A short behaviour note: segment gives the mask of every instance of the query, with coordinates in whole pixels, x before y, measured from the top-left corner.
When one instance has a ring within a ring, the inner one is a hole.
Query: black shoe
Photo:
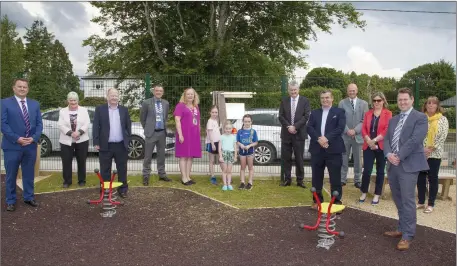
[[[80,182],[78,183],[79,187],[84,187],[86,183],[84,182]]]
[[[360,189],[361,187],[361,183],[359,182],[357,182],[353,185],[357,188]]]
[[[193,180],[187,181],[191,184],[195,184],[197,183]]]
[[[192,185],[191,181],[189,181],[185,183],[182,181],[181,183],[186,186]]]
[[[304,188],[306,188],[305,184],[302,182],[297,182],[297,186]]]
[[[33,207],[38,207],[38,203],[34,200],[29,200],[31,201],[24,201],[24,203]]]
[[[163,177],[160,177],[159,180],[161,181],[170,182],[173,180],[169,178],[166,176]]]
[[[149,184],[149,178],[147,178],[143,177],[143,184],[144,186],[148,186]]]
[[[245,188],[247,190],[251,190],[252,188],[252,184],[250,183],[248,183]]]
[[[15,211],[15,204],[8,204],[6,208],[6,211],[10,211],[11,212]]]
[[[287,180],[283,182],[279,185],[282,186],[290,186],[291,184],[291,180]]]
[[[62,187],[64,188],[68,188],[72,185],[70,184],[68,184],[64,183]]]
[[[245,184],[243,183],[241,183],[238,188],[238,189],[243,190],[241,189],[245,189]]]

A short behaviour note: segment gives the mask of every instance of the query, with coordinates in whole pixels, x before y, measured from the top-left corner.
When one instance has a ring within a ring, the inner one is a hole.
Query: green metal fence
[[[238,92],[251,92],[255,93],[251,99],[225,99],[229,103],[244,103],[246,111],[252,115],[254,125],[259,134],[260,144],[264,151],[268,151],[264,157],[264,161],[258,161],[255,167],[256,174],[262,176],[282,176],[282,163],[280,151],[280,125],[278,119],[278,111],[281,97],[287,95],[287,83],[293,79],[301,83],[300,94],[308,98],[313,110],[320,107],[319,92],[324,88],[333,89],[335,105],[346,96],[346,86],[352,80],[329,78],[315,78],[275,76],[260,77],[236,76],[163,75],[151,73],[120,79],[116,77],[101,77],[93,76],[81,77],[79,92],[81,96],[80,104],[89,107],[91,119],[96,105],[106,103],[105,97],[107,88],[116,87],[121,91],[121,103],[129,108],[133,122],[132,129],[133,137],[129,153],[130,159],[128,165],[129,173],[140,173],[142,169],[142,158],[144,154],[144,138],[143,131],[139,122],[139,108],[143,100],[152,96],[151,91],[153,84],[160,84],[164,87],[165,93],[163,97],[170,102],[170,112],[168,116],[168,123],[169,130],[167,139],[166,170],[170,173],[179,173],[178,160],[174,157],[175,130],[173,117],[172,113],[185,88],[191,86],[196,90],[200,97],[200,104],[202,127],[201,146],[204,151],[205,127],[213,97],[211,92],[215,91]],[[447,153],[442,171],[456,172],[450,165],[455,157],[455,132],[456,124],[455,81],[440,80],[434,81],[416,79],[404,85],[414,90],[415,98],[415,108],[420,109],[426,98],[432,95],[437,96],[443,103],[451,128],[445,148]],[[45,127],[41,141],[42,149],[41,170],[48,171],[61,171],[61,163],[59,151],[59,134],[57,123],[59,113],[57,108],[66,106],[66,92],[56,96],[61,104],[47,104],[45,99],[39,99],[41,104],[46,108],[42,110]],[[369,102],[371,93],[375,91],[383,91],[389,103],[389,107],[395,114],[399,112],[396,103],[396,90],[399,84],[393,83],[387,86],[382,86],[368,78],[368,79],[356,81],[359,89],[359,97]],[[207,174],[209,170],[207,153],[203,151],[203,158],[195,159],[192,171],[197,174]],[[90,172],[99,167],[98,156],[90,141],[90,154],[87,160],[87,170]],[[312,172],[309,164],[308,141],[305,150],[305,176],[310,177]],[[30,90],[35,91],[32,95],[39,95],[39,90],[30,83]],[[241,127],[241,121],[233,120],[235,127]],[[239,174],[239,164],[234,167],[234,175]],[[155,157],[153,158],[152,169],[156,169]],[[76,162],[73,163],[74,171],[76,171]]]

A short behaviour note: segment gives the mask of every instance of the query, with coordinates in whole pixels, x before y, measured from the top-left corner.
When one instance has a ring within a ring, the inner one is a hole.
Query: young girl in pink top
[[[218,120],[218,110],[217,106],[212,106],[210,112],[211,116],[207,123],[206,132],[207,130],[206,142],[205,140],[206,146],[206,151],[208,152],[209,160],[209,170],[211,178],[211,183],[215,185],[217,184],[215,175],[214,171],[214,167],[215,159],[218,154],[218,150],[220,138],[221,137],[220,128]]]

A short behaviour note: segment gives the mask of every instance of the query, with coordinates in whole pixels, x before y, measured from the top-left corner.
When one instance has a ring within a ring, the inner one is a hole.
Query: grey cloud
[[[42,2],[43,8],[53,25],[60,31],[67,31],[82,27],[87,27],[90,23],[86,11],[82,3],[76,2]]]
[[[14,2],[4,2],[0,3],[0,10],[1,16],[7,15],[10,20],[14,22],[17,26],[18,29],[23,29],[31,27],[34,21],[34,20],[38,19],[30,15],[30,14],[26,9],[25,10],[21,4]]]

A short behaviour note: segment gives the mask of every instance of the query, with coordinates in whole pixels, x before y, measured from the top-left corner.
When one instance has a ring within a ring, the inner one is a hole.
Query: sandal
[[[433,207],[431,206],[427,206],[427,208],[422,212],[426,213],[430,213],[433,212]]]

